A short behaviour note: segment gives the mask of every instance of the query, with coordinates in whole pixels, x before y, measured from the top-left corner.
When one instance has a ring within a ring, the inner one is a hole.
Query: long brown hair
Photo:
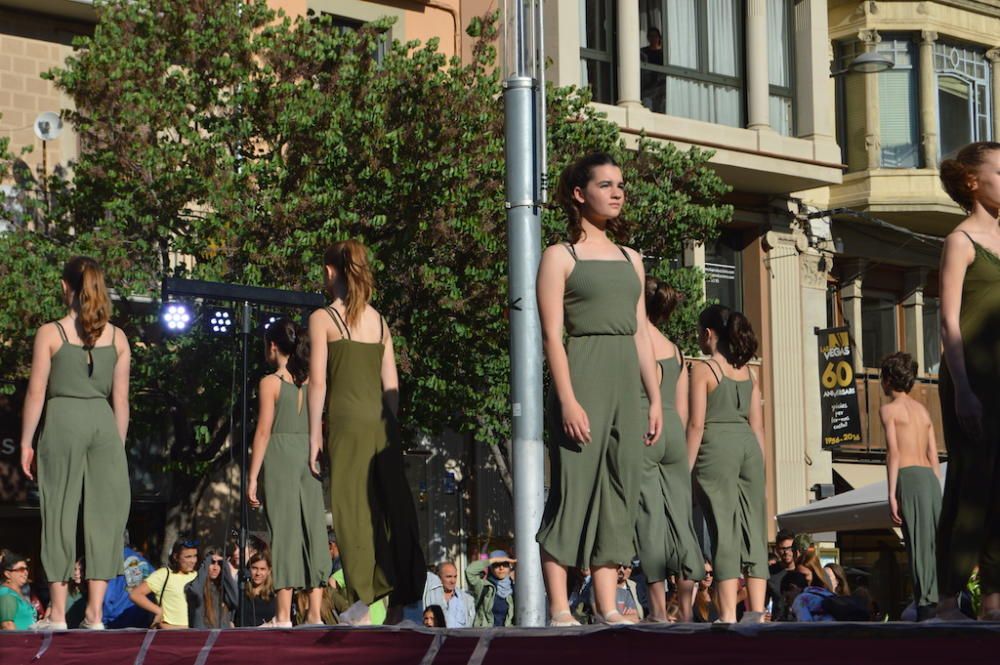
[[[975,197],[970,182],[975,178],[977,169],[985,162],[987,154],[995,150],[1000,150],[1000,142],[982,141],[969,144],[962,148],[953,159],[946,159],[942,161],[939,168],[940,178],[943,186],[950,197],[966,211],[972,210]]]
[[[308,379],[310,350],[308,332],[289,318],[283,318],[272,323],[268,328],[265,334],[266,341],[275,344],[278,350],[288,358],[286,366],[296,386],[301,386]]]
[[[357,240],[351,239],[335,243],[324,253],[324,265],[334,267],[340,277],[346,281],[347,292],[345,299],[345,317],[348,325],[353,325],[359,321],[372,295],[374,287],[374,279],[369,265],[366,246]]]
[[[570,242],[575,244],[581,239],[583,232],[580,205],[574,197],[575,188],[585,189],[592,178],[594,168],[607,165],[620,167],[611,155],[601,152],[595,152],[586,155],[565,168],[561,174],[555,196],[555,200],[563,209],[567,217],[567,229]],[[620,216],[607,222],[606,230],[619,243],[627,243],[630,237],[629,224]]]
[[[717,335],[719,342],[719,352],[736,368],[740,368],[746,365],[754,356],[758,348],[758,342],[749,320],[741,312],[733,310],[719,304],[714,304],[707,307],[700,313],[698,323],[701,328],[713,330]]]
[[[80,335],[85,348],[93,347],[103,332],[110,319],[111,303],[106,289],[103,271],[94,259],[84,256],[74,256],[63,267],[62,278],[70,290],[70,298],[69,306],[76,312]]]
[[[256,597],[268,602],[274,596],[273,575],[273,568],[269,554],[258,552],[251,557],[247,565],[249,569],[256,563],[263,561],[268,565],[269,573],[264,583],[256,587],[251,583],[246,585],[246,596],[251,599]]]
[[[667,323],[676,307],[683,299],[683,295],[670,286],[650,276],[646,276],[645,289],[645,301],[647,316],[650,322],[657,326]]]
[[[797,565],[809,569],[812,574],[812,579],[811,586],[821,587],[829,590],[830,586],[829,581],[824,571],[819,557],[814,547],[810,547],[801,554],[797,561]]]
[[[224,568],[220,570],[220,575],[214,580],[206,574],[203,591],[204,607],[204,618],[206,626],[213,628],[220,628],[224,627],[219,624],[221,618],[216,616],[216,611],[218,603],[216,597],[221,595],[222,576],[226,574]],[[224,558],[220,552],[210,549],[207,554],[208,561],[211,566],[211,559],[217,557]],[[221,569],[224,563],[219,565]]]

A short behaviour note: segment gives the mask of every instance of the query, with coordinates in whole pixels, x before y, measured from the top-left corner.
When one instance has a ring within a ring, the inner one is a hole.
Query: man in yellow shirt
[[[153,615],[151,626],[167,629],[189,628],[189,616],[185,587],[197,578],[196,568],[198,560],[197,541],[180,540],[174,543],[169,560],[169,566],[158,569],[130,592],[130,598],[135,604]],[[156,601],[150,599],[151,594]]]

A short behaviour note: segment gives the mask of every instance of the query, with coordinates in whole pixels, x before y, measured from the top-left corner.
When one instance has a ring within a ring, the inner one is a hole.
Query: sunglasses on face
[[[224,559],[220,558],[213,558],[210,563],[214,565],[220,565],[223,563]]]
[[[25,566],[20,566],[18,567],[17,567],[6,569],[10,572],[27,572],[29,567]]]
[[[508,562],[498,562],[493,564],[493,567],[498,568],[504,567],[505,568],[510,568],[512,563]]]
[[[714,575],[713,571],[709,570],[705,572],[705,576],[708,577],[713,577]]]

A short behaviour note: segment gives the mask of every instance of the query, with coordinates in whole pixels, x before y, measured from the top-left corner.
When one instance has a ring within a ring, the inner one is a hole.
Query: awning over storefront
[[[779,527],[799,533],[878,529],[890,529],[895,527],[889,513],[887,493],[887,480],[883,480],[856,489],[779,514],[777,518]],[[943,478],[948,464],[941,464]]]

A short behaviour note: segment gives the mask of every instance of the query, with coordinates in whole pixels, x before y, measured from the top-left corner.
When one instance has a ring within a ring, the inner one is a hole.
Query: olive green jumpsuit
[[[708,394],[703,437],[694,468],[695,478],[700,489],[699,501],[706,514],[712,545],[712,557],[715,579],[721,581],[739,578],[744,571],[748,577],[767,579],[769,575],[767,557],[767,537],[764,459],[755,435],[749,425],[749,410],[753,385],[752,379],[738,381],[725,376],[711,359],[708,364],[719,384]]]
[[[582,445],[570,440],[563,431],[560,406],[554,390],[549,395],[548,411],[551,470],[551,484],[537,540],[543,549],[561,565],[580,567],[613,565],[629,561],[635,556],[634,533],[642,468],[644,421],[641,409],[641,380],[635,340],[637,305],[642,286],[624,249],[625,260],[577,260],[573,246],[567,246],[576,263],[566,282],[564,301],[569,369],[574,395],[589,418],[591,442]]]
[[[269,442],[263,463],[264,474],[265,510],[270,529],[273,566],[273,581],[275,589],[294,588],[314,588],[326,585],[332,566],[326,533],[322,483],[309,469],[308,405],[305,396],[306,388],[297,386],[278,377],[281,381]]]
[[[975,248],[975,259],[968,267],[963,283],[960,322],[966,373],[972,390],[982,404],[982,439],[974,440],[965,433],[955,412],[955,386],[943,355],[939,375],[939,389],[943,431],[948,457],[948,464],[937,539],[937,577],[939,596],[954,598],[965,586],[975,566],[979,565],[982,594],[1000,592],[1000,380],[1000,258],[965,235]]]
[[[111,344],[92,348],[70,343],[61,324],[56,323],[63,344],[52,356],[48,383],[45,421],[38,445],[38,473],[42,522],[41,558],[49,582],[66,582],[72,578],[77,555],[76,542],[78,514],[83,501],[83,529],[87,579],[109,580],[123,573],[123,536],[130,509],[130,487],[125,450],[109,400],[117,357],[114,329]]]
[[[675,406],[677,381],[683,368],[682,358],[676,355],[672,358],[657,360],[662,372],[660,386],[663,414],[663,430],[661,436],[653,446],[645,448],[638,518],[636,525],[636,543],[643,571],[649,582],[658,582],[674,575],[682,579],[699,580],[704,577],[704,559],[694,531],[692,516],[692,489],[684,428]],[[643,408],[648,409],[648,398],[641,392]]]
[[[342,339],[328,343],[328,376],[326,413],[328,428],[328,451],[331,468],[331,510],[338,541],[349,602],[361,601],[368,605],[388,595],[390,605],[405,605],[422,597],[426,574],[415,507],[403,467],[402,452],[395,418],[384,406],[381,379],[381,368],[385,344],[352,341],[349,329],[337,311],[328,307],[327,311],[342,334]]]

